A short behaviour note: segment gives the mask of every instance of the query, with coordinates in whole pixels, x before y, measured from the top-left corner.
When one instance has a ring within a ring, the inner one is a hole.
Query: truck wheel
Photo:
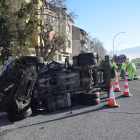
[[[98,57],[96,53],[82,53],[84,54],[79,54],[78,57],[78,59],[85,59],[92,58],[97,59],[97,57]]]
[[[9,114],[8,117],[9,121],[14,122],[22,120],[30,116],[31,116],[32,112],[31,108],[29,107],[22,112],[18,114],[14,114],[13,116],[13,114]]]
[[[40,57],[35,56],[37,57],[31,56],[24,56],[20,58],[22,59],[21,60],[25,62],[30,62],[37,63],[41,63],[42,65],[43,61],[43,59],[44,58]]]
[[[78,60],[78,64],[81,66],[88,65],[93,65],[97,64],[97,59],[93,59],[92,58],[88,59],[84,59]]]
[[[92,105],[96,105],[100,103],[100,99],[98,98],[99,99],[90,100],[86,100],[82,99],[82,104],[90,106]]]
[[[95,92],[97,93],[87,94],[83,94],[81,95],[82,99],[87,100],[98,99],[100,97],[99,92]]]
[[[78,65],[78,56],[74,56],[73,59],[73,65],[76,66]]]
[[[109,99],[110,90],[110,87],[107,88],[107,94]]]
[[[80,93],[82,94],[75,94],[75,100],[77,104],[81,104],[82,100],[82,95],[85,93]]]

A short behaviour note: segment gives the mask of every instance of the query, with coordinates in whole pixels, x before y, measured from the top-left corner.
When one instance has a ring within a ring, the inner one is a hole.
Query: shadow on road
[[[14,124],[14,123],[9,121],[8,118],[8,116],[6,115],[2,116],[0,118],[0,127]]]
[[[100,111],[105,109],[109,109],[104,106],[103,106],[101,107],[100,107],[96,109],[86,111],[74,114],[74,112],[73,114],[74,110],[70,110],[72,111],[68,110],[71,112],[68,113],[63,117],[51,120],[41,122],[33,124],[20,127],[17,128],[23,128],[33,126],[42,124],[51,122],[58,121],[64,119],[73,117],[85,114],[90,113],[94,111],[95,112],[96,111]],[[46,115],[46,113],[41,114],[44,115]],[[47,113],[47,115],[48,115],[48,114]],[[51,115],[52,115],[52,114],[51,113]]]
[[[80,104],[76,104],[75,102],[72,102],[72,106],[66,109],[60,109],[50,113],[42,110],[37,110],[35,109],[30,117],[34,117],[40,115],[53,115],[62,113],[66,113],[66,117],[65,115],[64,117],[52,120],[50,120],[43,122],[35,124],[31,124],[34,125],[38,125],[38,124],[50,122],[60,120],[67,118],[68,118],[72,117],[77,116],[88,113],[95,111],[99,111],[102,110],[107,109],[106,107],[102,106],[103,107],[98,107],[100,104],[96,106],[88,106]],[[5,116],[1,116],[0,121],[0,127],[15,124],[13,123],[8,120],[8,116],[6,114]],[[101,100],[100,101],[101,103],[106,102],[107,104],[108,98],[106,93],[101,93],[100,98]],[[83,110],[83,112],[74,114],[76,110],[84,109],[85,108],[89,108],[87,107],[91,107],[95,108],[91,110],[91,109],[87,111],[84,112]],[[32,125],[27,125],[29,126],[24,126],[22,127],[27,127]]]

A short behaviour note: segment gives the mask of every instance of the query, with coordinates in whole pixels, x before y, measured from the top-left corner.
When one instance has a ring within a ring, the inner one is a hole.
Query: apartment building
[[[65,61],[65,57],[66,58],[69,60],[71,60],[70,58],[70,54],[72,54],[72,25],[74,22],[67,14],[65,10],[64,13],[67,17],[62,21],[61,20],[60,24],[58,20],[58,27],[57,25],[55,29],[57,33],[58,32],[65,34],[65,42],[59,51],[57,51],[54,57],[54,60],[57,61]],[[61,23],[62,22],[64,23]]]
[[[88,34],[84,30],[77,27],[73,25],[72,28],[72,53],[70,57],[71,57],[72,60],[72,57],[81,53],[83,53],[91,51],[91,47],[92,43],[88,38],[87,36]]]

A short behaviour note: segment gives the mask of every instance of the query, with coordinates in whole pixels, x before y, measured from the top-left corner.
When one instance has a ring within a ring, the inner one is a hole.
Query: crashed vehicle
[[[19,59],[11,60],[4,71],[0,77],[0,93],[3,97],[2,99],[5,101],[8,112],[8,116],[9,120],[13,122],[18,121],[24,119],[28,117],[32,114],[32,109],[37,106],[43,106],[47,112],[55,111],[57,109],[66,108],[71,106],[71,100],[75,100],[74,101],[79,104],[90,105],[96,105],[100,103],[100,97],[99,92],[102,91],[106,92],[109,97],[110,85],[110,73],[109,56],[105,56],[105,60],[98,64],[98,55],[95,53],[85,53],[73,57],[73,65],[70,65],[68,61],[65,62],[64,68],[60,63],[53,61],[45,65],[42,57],[24,56]]]

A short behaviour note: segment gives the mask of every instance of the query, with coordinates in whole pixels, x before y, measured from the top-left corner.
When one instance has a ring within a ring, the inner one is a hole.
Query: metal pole
[[[120,43],[125,43],[123,42],[119,43],[116,47],[116,56],[117,54],[117,49],[118,45],[122,44]]]
[[[119,33],[118,33],[114,36],[113,41],[113,57],[114,55],[114,40],[117,35],[122,33],[126,33],[125,32],[121,32]]]

